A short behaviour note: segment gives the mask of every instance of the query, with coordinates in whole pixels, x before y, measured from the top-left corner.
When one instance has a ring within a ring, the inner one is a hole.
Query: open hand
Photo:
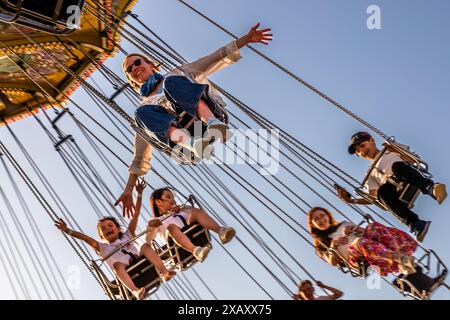
[[[261,43],[267,45],[268,45],[268,41],[272,41],[273,34],[269,33],[271,30],[271,28],[261,29],[263,30],[258,30],[259,26],[260,28],[260,23],[257,23],[256,25],[252,27],[246,36],[247,43]]]
[[[150,228],[155,228],[163,224],[161,222],[159,219],[151,219],[150,221],[149,219],[148,226]]]
[[[134,216],[134,212],[135,208],[133,201],[133,196],[132,192],[124,192],[117,200],[114,205],[115,206],[116,206],[120,203],[122,203],[122,207],[123,207],[122,213],[124,217],[132,218]]]
[[[344,202],[348,203],[352,203],[352,199],[350,193],[344,188],[338,185],[335,185],[335,189],[336,187],[338,197],[344,201]]]
[[[65,233],[67,233],[69,229],[68,228],[65,222],[62,218],[59,218],[59,220],[55,221],[55,226],[60,230]]]
[[[147,185],[145,181],[143,179],[141,180],[137,183],[135,187],[137,192],[139,193],[137,194],[142,194],[144,189],[145,189]]]
[[[349,242],[349,238],[346,236],[342,237],[340,237],[336,239],[335,238],[332,242],[332,246],[335,247],[336,247],[348,244]]]

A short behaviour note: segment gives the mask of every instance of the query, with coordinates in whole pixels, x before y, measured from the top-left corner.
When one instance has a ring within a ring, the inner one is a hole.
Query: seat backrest
[[[136,261],[131,265],[127,269],[127,271],[134,283],[138,287],[145,287],[148,289],[154,288],[159,286],[161,281],[157,271],[155,267],[144,257],[142,257]]]

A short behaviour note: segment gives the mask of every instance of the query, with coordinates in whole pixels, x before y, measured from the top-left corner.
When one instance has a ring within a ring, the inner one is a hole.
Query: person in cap
[[[411,228],[411,232],[414,233],[418,241],[423,241],[429,229],[431,222],[422,220],[405,203],[400,200],[400,195],[395,185],[388,180],[393,177],[397,181],[404,182],[418,187],[423,194],[430,195],[440,204],[445,200],[447,196],[445,184],[437,183],[426,177],[419,171],[403,159],[400,154],[394,151],[388,150],[380,157],[378,157],[380,152],[373,137],[368,132],[358,132],[352,136],[348,151],[352,155],[356,154],[359,157],[371,161],[373,166],[371,170],[365,186],[368,190],[371,197],[376,198],[390,210],[398,219]],[[357,204],[371,204],[370,200],[351,198],[350,194],[343,188],[338,187],[338,194],[341,199],[348,203]]]

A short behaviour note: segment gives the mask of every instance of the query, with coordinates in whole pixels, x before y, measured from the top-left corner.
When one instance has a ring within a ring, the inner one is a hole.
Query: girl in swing
[[[190,207],[183,208],[176,204],[174,194],[170,188],[162,188],[154,191],[150,198],[150,205],[155,219],[149,221],[149,227],[156,227],[153,232],[149,233],[148,240],[153,240],[157,234],[161,235],[167,243],[169,235],[181,247],[190,252],[198,261],[203,262],[209,253],[210,249],[208,246],[200,247],[196,247],[186,235],[182,231],[183,227],[197,223],[206,229],[217,233],[222,244],[226,244],[232,240],[236,233],[234,229],[230,227],[221,227],[217,222],[201,209]]]
[[[130,54],[124,59],[122,67],[131,86],[141,94],[143,100],[140,107],[136,109],[135,116],[136,124],[147,131],[153,133],[161,143],[167,145],[171,142],[182,145],[191,150],[199,158],[208,158],[212,150],[211,141],[220,141],[224,143],[230,136],[229,127],[213,115],[223,113],[218,106],[224,107],[225,103],[216,91],[210,85],[207,78],[212,74],[236,62],[241,58],[240,49],[251,43],[262,43],[267,45],[272,39],[271,29],[258,30],[260,24],[258,23],[245,35],[237,40],[230,43],[211,54],[192,62],[179,66],[165,75],[161,75],[155,62],[140,54]],[[134,158],[129,168],[129,178],[124,191],[115,204],[123,203],[123,215],[131,217],[134,209],[132,191],[138,177],[146,174],[150,169],[150,164],[152,156],[152,146],[138,135],[135,135]],[[174,123],[180,112],[185,112],[207,124],[208,129],[203,138],[192,139],[182,130],[176,127]]]
[[[102,258],[107,256],[118,247],[135,236],[137,226],[142,202],[142,193],[145,187],[145,182],[143,180],[135,186],[138,193],[138,200],[136,206],[136,211],[126,231],[122,232],[119,224],[114,217],[107,217],[98,221],[97,227],[99,236],[101,240],[100,242],[82,233],[69,229],[64,221],[61,219],[55,222],[55,226],[63,232],[75,238],[82,240],[92,247]],[[136,287],[126,270],[132,260],[140,256],[144,256],[148,261],[154,265],[161,278],[166,281],[173,277],[177,273],[168,270],[156,252],[146,243],[139,250],[134,243],[130,243],[121,250],[115,253],[105,261],[126,288],[130,290],[135,297],[139,300],[143,299],[145,295],[145,288],[140,288]]]

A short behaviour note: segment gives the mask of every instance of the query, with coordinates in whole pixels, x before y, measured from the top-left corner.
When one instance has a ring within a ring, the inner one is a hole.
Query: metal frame
[[[431,295],[441,286],[445,286],[445,280],[448,274],[448,270],[441,260],[433,250],[425,250],[425,252],[420,259],[417,260],[417,264],[422,268],[422,273],[427,276],[434,280],[433,285],[428,290],[424,290],[420,291],[407,279],[405,275],[401,275],[397,277],[394,281],[394,285],[404,296],[408,296],[413,298],[417,300],[426,300],[430,299]],[[436,261],[436,269],[432,270],[431,264]],[[431,277],[432,271],[435,271],[436,277]],[[395,285],[396,281],[397,285]]]
[[[355,189],[355,192],[363,198],[378,206],[384,210],[389,211],[382,203],[368,194],[364,189],[364,187],[369,177],[382,156],[388,151],[392,151],[398,153],[407,162],[411,164],[423,174],[432,179],[432,175],[428,171],[428,164],[424,161],[416,154],[410,151],[408,147],[399,144],[393,140],[388,140],[383,144],[383,148],[373,162],[359,187]],[[391,178],[389,182],[395,185],[400,193],[399,199],[406,203],[410,209],[414,206],[415,201],[421,192],[419,188],[410,184],[398,182]]]
[[[111,282],[95,261],[91,261],[91,268],[95,273],[106,295],[112,300],[135,300],[135,297],[131,293],[120,281],[117,277]],[[136,273],[131,275],[131,279],[135,282],[138,277],[148,272],[152,271],[155,267],[151,263],[147,261],[145,257],[142,257],[126,269],[129,274],[139,267],[143,264],[147,263],[149,265],[140,270]],[[162,282],[156,270],[153,270],[156,276],[154,280],[148,283],[144,286],[147,291],[146,295],[151,295],[157,291]]]
[[[152,242],[153,247],[164,261],[169,261],[176,268],[181,271],[185,271],[195,265],[198,261],[192,254],[179,246],[171,239],[169,239],[170,243],[165,243],[167,245],[161,246],[155,241]],[[182,229],[183,233],[188,236],[195,245],[199,245],[213,247],[209,230],[202,227],[198,224],[192,224],[194,225],[187,226]],[[187,200],[194,208],[195,203],[199,208],[203,210],[202,206],[194,195],[190,195]],[[201,243],[196,241],[200,241],[202,236],[204,237],[205,242]],[[185,259],[181,257],[185,255]]]

